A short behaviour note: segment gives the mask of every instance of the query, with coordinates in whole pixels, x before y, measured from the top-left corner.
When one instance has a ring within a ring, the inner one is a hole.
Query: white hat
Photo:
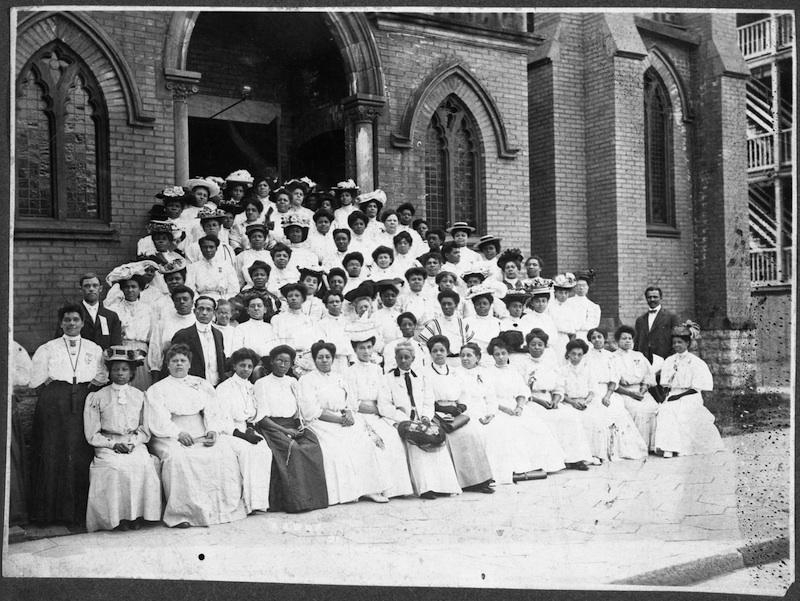
[[[226,182],[234,182],[247,184],[248,187],[252,185],[253,181],[253,178],[250,173],[246,170],[238,170],[233,172],[226,177]]]
[[[191,191],[192,191],[197,187],[204,187],[208,189],[209,197],[214,197],[220,195],[220,186],[210,179],[197,177],[187,180],[183,187]]]

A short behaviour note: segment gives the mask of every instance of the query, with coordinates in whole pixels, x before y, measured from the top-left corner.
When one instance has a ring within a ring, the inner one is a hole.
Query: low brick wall
[[[705,330],[697,342],[696,352],[709,366],[714,377],[714,390],[719,393],[740,393],[756,391],[757,336],[755,330]]]

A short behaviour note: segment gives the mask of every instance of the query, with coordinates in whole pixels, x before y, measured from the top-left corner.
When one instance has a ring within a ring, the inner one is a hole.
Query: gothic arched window
[[[16,91],[16,126],[15,130],[16,192],[17,217],[25,219],[40,219],[58,222],[79,220],[101,222],[110,220],[109,208],[108,123],[106,106],[97,81],[83,61],[64,45],[54,42],[41,49],[28,61],[19,78]]]
[[[673,181],[673,159],[672,108],[667,89],[660,78],[652,68],[644,74],[644,115],[647,222],[648,226],[665,226],[671,228],[675,228],[674,190]]]
[[[483,205],[480,168],[480,145],[474,120],[463,105],[454,95],[449,95],[434,112],[426,132],[424,161],[425,168],[426,218],[431,228],[442,228],[457,221],[465,221],[476,227],[479,232],[483,232]]]

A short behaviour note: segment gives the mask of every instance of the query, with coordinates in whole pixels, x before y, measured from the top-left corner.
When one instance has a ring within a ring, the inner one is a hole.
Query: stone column
[[[376,152],[375,143],[375,125],[377,118],[381,115],[385,102],[385,98],[364,94],[355,94],[343,100],[343,108],[348,119],[347,135],[352,137],[349,144],[350,150],[347,164],[349,168],[355,167],[355,179],[362,193],[374,190],[378,183]]]
[[[199,90],[198,84],[200,80],[201,74],[196,72],[182,71],[171,69],[165,69],[166,88],[172,92],[173,103],[174,141],[174,161],[175,185],[182,185],[189,177],[189,142],[188,119],[188,107],[187,100],[189,96],[196,94]]]

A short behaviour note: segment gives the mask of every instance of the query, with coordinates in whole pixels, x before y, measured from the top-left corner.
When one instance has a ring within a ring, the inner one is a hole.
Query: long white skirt
[[[123,520],[134,520],[140,517],[149,521],[157,521],[161,519],[161,485],[157,471],[158,459],[149,454],[145,445],[139,445],[129,454],[116,453],[112,448],[95,448],[95,456],[89,469],[90,483],[86,519],[86,527],[89,532],[114,529]]]
[[[425,451],[414,445],[404,442],[414,495],[418,496],[429,491],[445,494],[460,494],[461,490],[452,460],[446,444],[429,451]]]
[[[604,460],[627,459],[641,459],[647,455],[647,447],[641,435],[625,407],[624,402],[619,395],[611,394],[607,408],[602,402],[602,395],[598,392],[592,401],[582,413],[583,420],[594,456]]]
[[[659,408],[656,422],[655,441],[656,448],[671,452],[676,452],[681,455],[707,454],[725,449],[718,430],[714,424],[715,419],[713,414],[704,407],[701,394],[695,393],[681,398],[676,401],[665,401]]]
[[[379,494],[390,486],[388,480],[381,472],[377,456],[377,448],[370,438],[359,415],[355,415],[355,425],[344,427],[339,423],[326,422],[318,419],[313,421],[309,426],[318,438],[323,456],[324,471],[326,479],[329,505],[354,501],[366,494]]]
[[[237,437],[225,435],[224,439],[231,445],[236,454],[243,485],[243,498],[245,510],[248,514],[256,510],[267,511],[269,504],[269,492],[272,461],[272,453],[265,440],[261,440],[255,445]]]
[[[497,484],[513,484],[513,474],[539,469],[543,467],[535,461],[535,452],[533,448],[532,441],[521,420],[514,416],[498,411],[494,418],[486,425],[476,422],[484,430],[486,438],[486,451],[492,471],[492,476]]]
[[[574,463],[582,461],[591,461],[592,455],[589,440],[586,434],[579,411],[563,402],[553,409],[548,409],[535,402],[530,402],[525,406],[525,411],[529,411],[544,421],[556,438],[564,454],[564,463]]]
[[[544,420],[532,408],[533,403],[527,403],[523,409],[522,413],[518,418],[525,429],[531,442],[531,447],[533,454],[534,463],[537,467],[532,469],[541,469],[549,473],[557,472],[565,468],[565,454],[553,432]]]
[[[406,454],[403,443],[398,434],[396,428],[376,414],[358,414],[366,422],[383,441],[384,449],[376,448],[376,453],[381,472],[387,477],[389,486],[381,492],[387,497],[410,495],[413,491]]]
[[[618,395],[623,399],[625,408],[631,416],[635,425],[647,446],[648,450],[655,450],[655,434],[656,420],[659,409],[659,405],[649,393],[646,392],[642,400],[637,400],[627,396]],[[625,387],[630,390],[638,390],[638,384]]]

